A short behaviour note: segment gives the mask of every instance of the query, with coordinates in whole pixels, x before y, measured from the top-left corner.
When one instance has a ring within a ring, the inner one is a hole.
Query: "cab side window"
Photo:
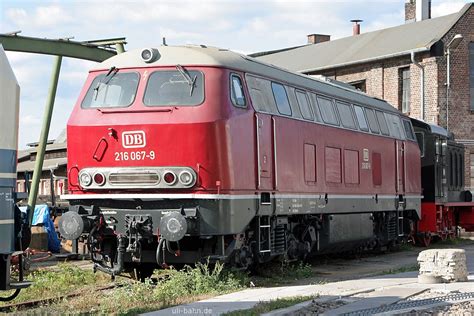
[[[284,115],[291,116],[292,114],[291,108],[289,102],[285,87],[283,85],[273,82],[272,81],[271,85],[276,105],[279,113]]]
[[[241,78],[237,75],[232,73],[230,82],[231,88],[231,98],[233,105],[237,107],[246,108],[246,101],[244,92]]]

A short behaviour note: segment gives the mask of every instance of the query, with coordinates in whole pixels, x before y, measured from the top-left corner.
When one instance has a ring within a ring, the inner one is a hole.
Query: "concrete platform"
[[[352,297],[361,293],[369,293],[363,298],[331,311],[327,311],[326,315],[336,315],[346,312],[381,306],[383,304],[391,304],[421,292],[432,289],[437,289],[447,291],[453,291],[470,292],[474,291],[474,245],[465,246],[466,251],[469,275],[469,282],[464,282],[444,284],[419,284],[417,279],[418,273],[417,271],[371,277],[321,284],[290,286],[280,287],[247,289],[242,291],[192,303],[169,308],[162,310],[144,314],[148,316],[171,315],[220,315],[232,311],[251,308],[260,302],[264,302],[281,298],[286,298],[298,296],[318,296],[321,301]],[[267,313],[272,316],[281,315],[291,315],[296,312],[294,307]],[[304,302],[299,307],[304,308]]]

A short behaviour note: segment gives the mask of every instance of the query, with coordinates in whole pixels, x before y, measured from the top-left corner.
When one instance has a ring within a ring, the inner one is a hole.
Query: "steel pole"
[[[42,170],[50,126],[54,105],[60,71],[62,56],[56,56],[53,65],[53,71],[51,77],[50,87],[47,100],[43,117],[43,121],[40,139],[38,144],[35,165],[28,201],[28,220],[31,225],[37,197],[40,179],[42,174]]]

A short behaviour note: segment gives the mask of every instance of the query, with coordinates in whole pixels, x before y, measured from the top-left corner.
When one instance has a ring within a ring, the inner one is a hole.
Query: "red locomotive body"
[[[110,59],[91,72],[68,123],[68,165],[71,211],[64,215],[60,228],[62,235],[72,239],[88,232],[89,245],[98,269],[113,275],[136,267],[144,278],[158,265],[169,263],[190,263],[207,258],[224,261],[243,267],[281,255],[299,259],[309,254],[360,248],[387,247],[411,234],[420,215],[421,194],[419,149],[410,120],[386,103],[334,82],[322,81],[287,71],[229,51],[204,47],[164,47],[127,52]]]

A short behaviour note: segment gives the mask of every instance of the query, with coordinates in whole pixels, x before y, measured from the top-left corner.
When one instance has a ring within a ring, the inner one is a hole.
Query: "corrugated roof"
[[[52,169],[55,169],[60,166],[67,165],[67,158],[53,158],[55,159],[50,159],[44,160],[42,170],[45,171]],[[32,161],[29,160],[18,163],[17,168],[17,172],[33,171],[35,166],[35,161]]]
[[[252,54],[261,60],[293,71],[306,72],[317,71],[393,57],[405,55],[411,52],[427,51],[447,33],[461,17],[474,3],[468,3],[459,12],[441,17],[421,21],[361,34],[327,42],[309,45],[281,52],[264,55],[260,53]]]

